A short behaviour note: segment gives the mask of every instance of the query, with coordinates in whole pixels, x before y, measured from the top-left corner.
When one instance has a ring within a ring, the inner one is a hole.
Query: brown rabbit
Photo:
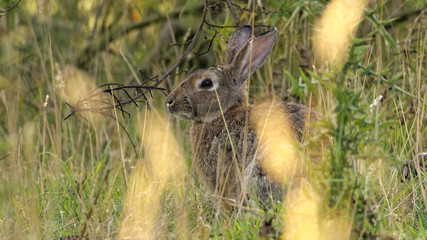
[[[240,200],[243,183],[248,192],[262,202],[266,202],[272,199],[280,199],[282,195],[282,187],[280,183],[276,183],[266,175],[259,163],[260,159],[255,153],[258,146],[258,141],[253,124],[250,123],[251,113],[255,108],[247,103],[247,96],[246,83],[249,76],[262,66],[272,49],[277,37],[277,32],[276,28],[252,38],[252,28],[248,25],[244,25],[235,30],[231,36],[226,51],[226,64],[210,68],[206,70],[199,70],[191,74],[170,93],[167,98],[167,108],[173,114],[193,121],[190,131],[190,141],[196,170],[203,184],[211,191],[225,199],[233,200]],[[300,142],[309,110],[305,106],[293,103],[282,103],[283,110],[287,117],[295,136]],[[310,120],[317,120],[317,116],[313,111],[310,115]]]

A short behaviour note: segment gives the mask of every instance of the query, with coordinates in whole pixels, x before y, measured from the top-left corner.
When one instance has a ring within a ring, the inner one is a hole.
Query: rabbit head
[[[277,37],[277,28],[271,30],[252,38],[252,28],[248,25],[244,25],[235,30],[232,34],[226,49],[225,64],[194,72],[188,76],[169,94],[166,101],[168,110],[173,114],[192,120],[208,122],[215,120],[221,116],[221,109],[224,113],[229,109],[234,106],[241,104],[245,104],[247,95],[246,90],[246,81],[250,75],[263,65],[273,47]]]

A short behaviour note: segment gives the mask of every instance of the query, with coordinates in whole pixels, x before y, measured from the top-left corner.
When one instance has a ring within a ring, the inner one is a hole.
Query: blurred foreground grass
[[[64,122],[64,118],[71,111],[64,102],[73,103],[99,85],[109,83],[135,84],[142,80],[135,72],[141,67],[150,78],[165,73],[183,52],[199,21],[202,6],[200,1],[77,1],[23,1],[11,12],[1,14],[0,23],[0,186],[0,239],[48,239],[75,236],[104,239],[147,234],[154,238],[228,238],[251,239],[270,234],[295,239],[304,239],[304,234],[288,234],[290,226],[300,226],[309,233],[319,224],[311,220],[320,215],[330,229],[345,231],[354,239],[385,239],[388,235],[400,239],[427,239],[427,216],[426,173],[417,167],[406,179],[399,173],[405,161],[412,161],[418,166],[417,153],[426,152],[427,32],[426,1],[370,1],[365,11],[359,13],[361,20],[354,38],[338,53],[325,49],[321,51],[324,57],[330,52],[343,57],[330,59],[326,65],[313,54],[318,39],[332,39],[336,37],[324,31],[317,35],[314,26],[328,25],[335,21],[318,20],[328,1],[265,1],[261,7],[259,1],[237,2],[240,6],[261,11],[253,14],[235,7],[235,11],[246,24],[254,17],[255,23],[276,26],[280,34],[274,51],[261,70],[254,75],[250,88],[252,103],[274,98],[304,103],[324,115],[324,120],[314,126],[334,140],[330,153],[325,153],[322,168],[312,170],[312,188],[303,189],[294,197],[296,205],[278,205],[266,212],[258,209],[219,215],[216,199],[200,184],[192,166],[188,138],[189,122],[171,117],[165,112],[163,93],[155,92],[151,103],[156,110],[149,112],[143,103],[139,108],[129,105],[130,118],[116,115],[136,144],[137,156],[126,134],[115,120],[96,114],[76,115]],[[222,62],[226,41],[218,34],[208,53],[201,56],[193,54],[162,84],[169,91],[192,70]],[[235,24],[224,1],[210,1],[209,23],[226,26]],[[209,49],[209,41],[215,33],[215,28],[205,26],[194,52],[202,53]],[[233,28],[216,28],[223,36],[228,37]],[[315,142],[308,142],[300,147],[307,150],[316,147]],[[6,9],[13,2],[0,0],[0,9]],[[370,107],[381,94],[384,98],[381,104]],[[139,229],[132,228],[131,222],[141,224]],[[151,120],[156,114],[164,120]],[[255,28],[258,34],[266,28]],[[166,140],[153,142],[157,138]]]

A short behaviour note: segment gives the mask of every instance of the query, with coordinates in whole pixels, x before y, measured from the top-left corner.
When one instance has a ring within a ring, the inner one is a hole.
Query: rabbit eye
[[[212,79],[208,78],[206,78],[201,82],[200,87],[200,88],[204,89],[208,89],[212,87],[213,87],[213,83]]]

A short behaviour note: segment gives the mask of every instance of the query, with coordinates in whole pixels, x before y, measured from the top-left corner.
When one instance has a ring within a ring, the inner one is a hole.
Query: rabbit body
[[[230,38],[226,51],[226,64],[204,70],[199,70],[191,74],[174,89],[167,97],[167,106],[169,111],[176,115],[193,121],[190,131],[190,141],[196,170],[202,183],[211,191],[226,200],[232,199],[237,200],[243,197],[242,192],[256,197],[262,202],[267,202],[270,198],[282,198],[282,185],[271,180],[260,165],[263,157],[263,149],[259,149],[259,144],[254,125],[253,112],[255,108],[247,102],[246,79],[262,65],[272,49],[277,36],[277,29],[271,30],[256,37],[252,37],[252,28],[246,25],[237,29]],[[294,103],[280,103],[280,108],[286,116],[290,125],[291,133],[297,140],[301,141],[307,117],[310,114],[310,120],[317,120],[317,114],[310,112],[307,107]],[[247,191],[242,191],[243,186]]]
[[[252,123],[251,114],[254,106],[242,104],[231,108],[224,114],[224,118],[218,118],[207,124],[201,121],[194,121],[190,130],[190,140],[195,162],[196,170],[203,184],[211,191],[227,199],[238,199],[241,192],[242,183],[246,186],[248,193],[252,191],[261,202],[267,202],[272,197],[281,198],[282,194],[280,183],[276,183],[270,180],[267,175],[262,169],[259,163],[262,157],[261,151],[258,149],[259,145],[257,137]],[[302,133],[307,115],[308,109],[303,105],[292,103],[281,103],[284,111],[292,124],[293,135],[301,142],[302,137]],[[248,114],[248,123],[246,128],[246,116]],[[313,114],[311,118],[317,118]]]
[[[242,168],[248,165],[254,156],[257,143],[256,136],[250,126],[247,132],[246,141],[246,151],[243,150],[244,145],[245,133],[246,111],[249,115],[251,110],[244,105],[240,105],[229,109],[224,115],[227,125],[227,129],[222,118],[218,118],[207,124],[204,122],[194,121],[190,129],[190,141],[195,161],[196,170],[203,184],[211,191],[226,198],[235,198],[239,192],[240,184],[239,175],[242,175]]]

